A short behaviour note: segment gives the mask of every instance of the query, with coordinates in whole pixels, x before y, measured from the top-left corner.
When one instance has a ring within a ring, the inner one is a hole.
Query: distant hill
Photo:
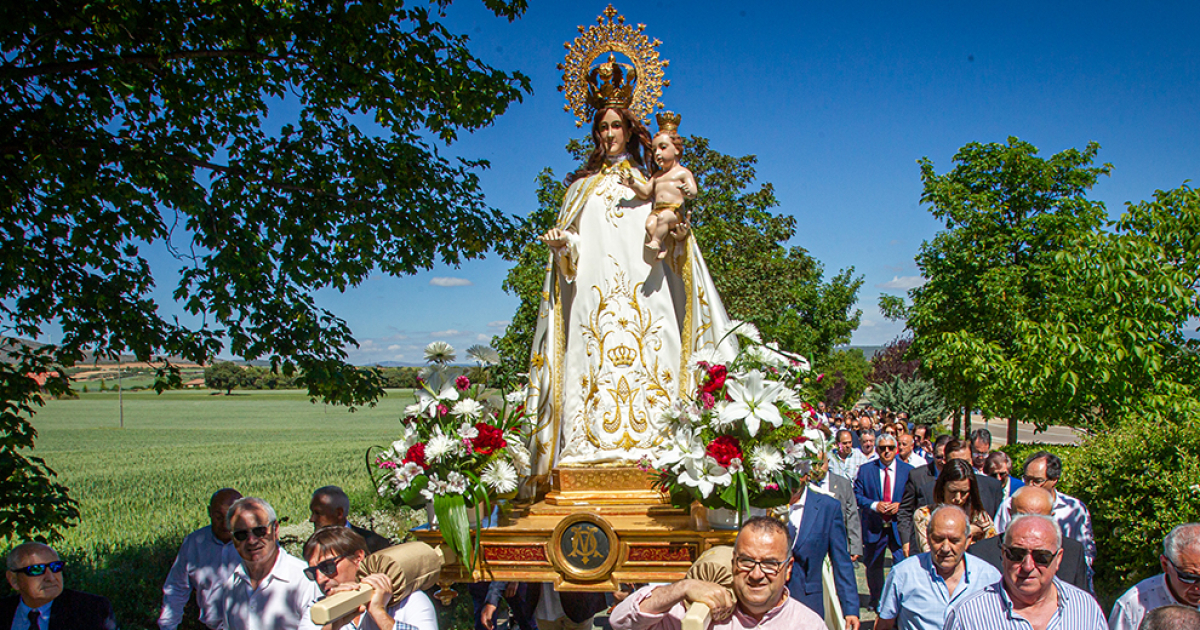
[[[869,361],[878,353],[882,351],[887,346],[879,345],[864,346],[858,345],[851,345],[849,346],[845,346],[846,349],[858,349],[862,351],[865,359]]]

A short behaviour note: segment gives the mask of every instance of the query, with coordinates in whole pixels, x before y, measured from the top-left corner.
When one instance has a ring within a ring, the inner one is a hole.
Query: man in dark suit
[[[821,616],[825,616],[822,582],[822,568],[827,556],[831,562],[837,594],[848,629],[857,629],[859,624],[859,603],[856,580],[848,549],[848,537],[841,504],[834,497],[804,487],[792,498],[787,519],[787,526],[793,561],[792,571],[788,583],[788,590],[791,596]]]
[[[347,519],[349,512],[349,498],[339,486],[326,486],[315,491],[310,503],[310,520],[314,525],[314,529],[318,530],[324,527],[337,526],[347,527],[364,538],[371,553],[392,546],[391,542],[373,531],[353,525]]]
[[[862,558],[862,542],[861,521],[856,498],[854,494],[853,480],[830,472],[831,454],[822,454],[821,466],[815,467],[809,477],[809,487],[815,490],[832,496],[842,504],[843,517],[848,535],[848,544],[851,561],[856,562]]]
[[[877,610],[884,582],[883,570],[886,550],[891,549],[894,563],[903,557],[899,528],[896,522],[900,499],[912,467],[896,459],[897,443],[895,437],[888,434],[881,434],[877,439],[878,459],[870,461],[860,466],[854,489],[860,510],[863,534],[864,561],[870,597],[868,608]]]
[[[32,542],[19,545],[10,552],[6,559],[6,577],[17,594],[0,600],[0,630],[115,630],[117,626],[111,604],[107,598],[63,588],[63,563],[56,552],[47,545]]]
[[[1063,555],[1056,574],[1059,579],[1085,591],[1090,592],[1089,573],[1083,546],[1080,542],[1063,535],[1062,540]],[[1013,495],[1010,503],[1013,516],[1020,514],[1039,514],[1051,517],[1054,501],[1050,492],[1035,486],[1025,486],[1017,490]],[[988,562],[1002,571],[1002,562],[1001,543],[1003,539],[1003,535],[982,540],[970,546],[967,552]]]

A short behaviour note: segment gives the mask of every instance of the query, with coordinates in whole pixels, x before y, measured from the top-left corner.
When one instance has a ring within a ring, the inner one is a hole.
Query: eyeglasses
[[[1168,559],[1168,562],[1174,570],[1177,579],[1182,583],[1191,585],[1200,582],[1200,575],[1183,571],[1176,565]]]
[[[1026,475],[1022,478],[1026,484],[1031,485],[1039,486],[1046,483],[1048,480],[1047,478],[1035,477]]]
[[[896,450],[897,447],[893,445],[884,445],[876,447],[881,451],[891,451]]]
[[[316,581],[317,571],[319,571],[327,577],[334,577],[337,572],[337,563],[348,556],[348,554],[343,554],[332,558],[324,560],[313,566],[309,566],[304,569],[304,573],[310,581]]]
[[[1010,473],[1004,472],[993,472],[989,476],[1000,481],[1003,481],[1007,479]]]
[[[1032,555],[1034,563],[1040,567],[1047,567],[1051,563],[1058,552],[1039,549],[1027,549],[1019,547],[1010,547],[1006,546],[1002,548],[1005,555],[1009,561],[1016,563],[1022,563],[1027,556]]]
[[[40,563],[31,565],[21,568],[11,570],[16,573],[22,573],[28,576],[34,577],[43,575],[47,569],[53,573],[60,573],[65,566],[65,562],[60,560],[47,563]]]
[[[232,535],[235,540],[239,542],[245,542],[252,534],[255,538],[260,539],[265,538],[274,523],[268,525],[255,527],[247,530],[236,530],[232,532]]]
[[[741,556],[736,559],[736,566],[738,570],[747,573],[753,572],[756,567],[760,568],[763,574],[767,576],[773,576],[779,573],[785,565],[787,561],[770,560],[755,560],[751,558]]]

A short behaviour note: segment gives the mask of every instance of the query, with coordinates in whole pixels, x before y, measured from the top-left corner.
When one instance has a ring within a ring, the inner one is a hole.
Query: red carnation
[[[420,466],[423,470],[428,470],[428,465],[425,456],[425,443],[418,442],[410,447],[407,451],[404,459],[402,463],[415,463]]]
[[[475,453],[485,455],[490,455],[497,450],[505,448],[508,444],[503,437],[503,433],[500,429],[484,423],[478,423],[474,425],[478,433],[477,437],[471,440],[472,447]]]
[[[727,370],[726,366],[719,364],[708,367],[708,377],[702,387],[702,393],[713,394],[725,385],[727,374]]]
[[[727,468],[729,467],[733,459],[742,459],[743,455],[740,446],[740,442],[733,436],[724,435],[716,438],[709,444],[706,450],[706,454],[714,458],[720,466]]]
[[[459,375],[461,376],[456,377],[455,382],[456,389],[463,391],[467,390],[470,386],[470,381],[468,377],[464,375]]]

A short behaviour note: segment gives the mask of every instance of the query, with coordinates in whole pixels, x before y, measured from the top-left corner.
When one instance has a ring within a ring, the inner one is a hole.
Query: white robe
[[[633,191],[619,182],[621,168],[642,175],[623,160],[569,186],[556,226],[568,232],[568,244],[550,255],[533,345],[527,410],[536,411],[537,423],[531,443],[534,483],[544,486],[551,467],[635,462],[654,452],[667,436],[663,412],[682,396],[691,396],[695,387],[694,362],[699,356],[726,362],[736,356],[737,344],[730,332],[730,322],[694,239],[690,234],[683,244],[668,238],[664,245],[670,248],[667,260],[655,261],[655,252],[646,248],[645,224],[653,204],[635,197]]]

